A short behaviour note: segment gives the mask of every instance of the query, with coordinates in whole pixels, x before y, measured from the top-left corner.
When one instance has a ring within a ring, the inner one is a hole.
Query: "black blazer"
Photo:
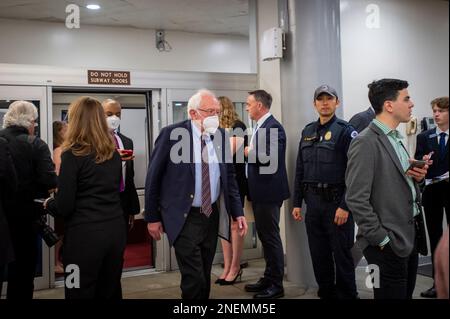
[[[195,164],[193,158],[192,125],[190,119],[163,128],[156,141],[151,157],[146,179],[145,196],[145,221],[150,222],[162,222],[170,244],[174,243],[182,229],[193,202],[195,191]],[[232,158],[221,161],[226,156],[225,151],[229,146],[229,138],[223,129],[219,128],[213,141],[217,156],[219,160],[221,193],[223,191],[226,210],[233,219],[244,215],[236,181]],[[184,159],[180,162],[172,162],[170,155],[174,151]]]
[[[438,138],[439,138],[436,134],[436,128],[432,128],[434,129],[427,130],[417,135],[417,140],[416,147],[415,158],[421,160],[423,156],[428,154],[432,151],[434,152],[431,158],[433,160],[433,164],[429,168],[427,173],[426,178],[431,178],[439,176],[449,171],[449,143],[447,142],[445,150],[445,154],[442,159],[439,148]]]
[[[366,128],[367,128],[372,121],[375,117],[375,113],[370,106],[366,111],[360,112],[356,114],[351,118],[349,122],[357,131],[359,133]]]
[[[83,156],[75,156],[70,150],[64,152],[61,157],[61,165],[60,174],[58,178],[58,191],[53,201],[49,201],[48,208],[53,214],[63,216],[66,230],[72,227],[84,224],[90,224],[103,222],[118,218],[123,218],[123,212],[121,207],[119,194],[120,190],[120,182],[122,165],[120,155],[115,151],[111,159],[97,165],[93,155]]]
[[[125,215],[135,215],[140,213],[140,205],[139,200],[134,181],[134,161],[130,160],[125,162],[125,187],[124,191],[120,193],[120,198],[123,211]],[[131,139],[120,133],[116,134],[118,135],[122,141],[124,149],[130,150],[134,150],[133,142]]]
[[[3,209],[3,199],[9,196],[17,190],[17,179],[15,169],[7,147],[7,140],[1,137],[0,138],[0,266],[7,264],[13,260],[13,249],[10,237],[8,224]],[[0,274],[1,277],[4,274]]]
[[[248,160],[248,181],[249,199],[254,202],[259,203],[276,203],[280,205],[286,199],[290,197],[285,161],[286,145],[287,141],[284,129],[280,123],[271,115],[261,126],[257,131],[255,136],[252,141],[252,149],[249,153]],[[271,129],[277,132],[277,136],[270,136]],[[265,147],[259,145],[259,142],[265,142]],[[264,132],[266,136],[260,136]],[[263,173],[267,169],[269,173]]]
[[[35,222],[35,204],[33,199],[38,198],[44,198],[48,196],[48,190],[56,188],[57,182],[57,178],[50,151],[47,144],[38,137],[30,136],[27,129],[23,127],[11,126],[0,131],[0,136],[3,136],[8,142],[8,146],[17,176],[18,183],[16,192],[9,197],[3,207],[8,219],[10,229],[14,229],[20,231],[25,223],[29,225]]]

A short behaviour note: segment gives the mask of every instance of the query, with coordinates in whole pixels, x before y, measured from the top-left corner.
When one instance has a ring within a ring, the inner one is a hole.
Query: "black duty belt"
[[[340,201],[344,190],[345,190],[345,184],[338,184],[316,183],[304,183],[303,188],[304,192],[312,191],[314,193],[320,196],[324,201],[329,202],[335,202]]]
[[[304,188],[309,188],[313,190],[341,190],[345,189],[345,184],[337,184],[319,183],[304,183]]]

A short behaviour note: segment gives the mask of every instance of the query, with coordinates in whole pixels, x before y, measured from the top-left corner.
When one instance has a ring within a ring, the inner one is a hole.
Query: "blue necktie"
[[[439,134],[439,146],[440,158],[441,160],[445,158],[445,152],[446,144],[445,140],[446,136],[446,133],[443,132]]]

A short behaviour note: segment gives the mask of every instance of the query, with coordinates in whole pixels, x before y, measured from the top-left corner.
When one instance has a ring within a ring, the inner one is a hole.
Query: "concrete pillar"
[[[286,47],[285,56],[281,62],[281,73],[282,121],[288,137],[287,164],[292,192],[294,179],[295,165],[300,135],[306,124],[319,118],[313,106],[313,95],[315,88],[324,83],[331,85],[337,90],[339,97],[342,97],[341,52],[340,47],[340,0],[279,0],[279,21],[286,34]],[[286,240],[287,272],[288,280],[307,287],[316,286],[312,267],[304,221],[300,223],[294,222],[290,214],[292,207],[291,201],[286,209]],[[343,113],[340,109],[338,115]]]

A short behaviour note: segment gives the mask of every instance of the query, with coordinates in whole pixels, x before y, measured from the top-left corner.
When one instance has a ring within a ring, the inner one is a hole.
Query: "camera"
[[[53,247],[60,239],[56,233],[47,223],[47,215],[49,212],[43,208],[43,203],[46,199],[34,199],[35,204],[37,219],[35,220],[35,224],[37,228],[37,231],[43,239],[48,247]]]

